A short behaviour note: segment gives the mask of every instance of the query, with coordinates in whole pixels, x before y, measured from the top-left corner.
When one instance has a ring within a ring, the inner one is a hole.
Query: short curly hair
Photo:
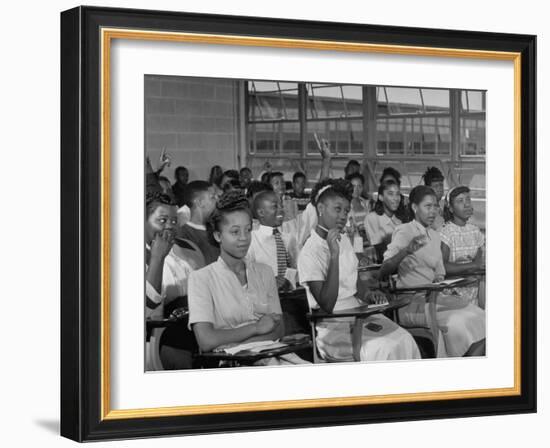
[[[428,167],[422,177],[426,186],[430,186],[435,182],[440,181],[444,181],[445,178],[443,174],[437,167],[433,166],[432,167]]]
[[[176,204],[170,196],[164,193],[154,190],[156,191],[148,191],[146,194],[146,218],[149,218],[157,208],[160,205],[166,205],[175,206]]]
[[[240,191],[229,191],[222,194],[218,201],[214,210],[207,221],[206,225],[209,238],[211,242],[219,247],[219,243],[215,239],[213,235],[215,231],[220,231],[220,223],[227,214],[238,211],[242,211],[248,214],[252,222],[252,215],[249,203],[245,195]]]

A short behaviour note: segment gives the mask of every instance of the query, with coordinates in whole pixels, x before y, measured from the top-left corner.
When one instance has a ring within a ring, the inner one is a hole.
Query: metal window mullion
[[[299,104],[298,111],[299,127],[301,146],[301,155],[306,161],[307,157],[308,145],[307,122],[307,91],[305,83],[298,83],[298,100]]]

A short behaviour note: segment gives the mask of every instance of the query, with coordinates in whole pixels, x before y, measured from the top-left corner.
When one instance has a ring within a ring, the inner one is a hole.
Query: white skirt
[[[365,325],[372,322],[382,326],[382,330],[375,332],[365,327],[363,328],[360,361],[371,361],[417,359],[421,358],[419,350],[412,336],[405,330],[382,314],[377,314],[366,318]],[[355,320],[352,316],[351,318],[332,319],[319,322],[316,326],[317,333],[316,342],[321,358],[330,362],[345,362],[354,361],[352,343],[352,333]]]
[[[436,308],[437,323],[440,329],[440,338],[445,344],[439,344],[438,357],[460,357],[464,355],[473,343],[483,340],[486,336],[486,328],[485,311],[458,296],[450,295],[439,295]],[[424,295],[414,297],[410,305],[399,310],[399,321],[404,327],[411,326],[425,326],[427,321]]]

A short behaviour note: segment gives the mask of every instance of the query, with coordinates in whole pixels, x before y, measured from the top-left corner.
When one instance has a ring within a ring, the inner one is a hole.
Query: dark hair
[[[399,188],[399,185],[395,181],[390,179],[385,181],[379,185],[378,190],[378,195],[377,200],[374,206],[374,211],[380,216],[384,214],[384,206],[383,202],[381,198],[385,191],[389,189],[390,187],[395,186]]]
[[[149,218],[159,205],[168,205],[172,206],[176,205],[171,197],[161,192],[155,191],[151,191],[146,193],[146,218]]]
[[[360,163],[357,160],[353,159],[351,160],[349,160],[344,170],[344,171],[346,174],[350,167],[354,166],[361,167]]]
[[[261,181],[253,180],[248,186],[246,195],[247,199],[253,199],[254,196],[259,193],[263,191],[273,191],[273,187],[269,184]]]
[[[270,183],[272,179],[276,177],[282,177],[284,182],[284,175],[283,173],[279,171],[274,171],[276,172],[271,172],[269,176],[269,181]]]
[[[339,196],[350,201],[352,201],[353,185],[347,180],[341,178],[339,179],[325,179],[317,183],[313,189],[311,195],[311,202],[316,207],[318,203],[329,197]],[[318,198],[317,196],[319,191],[329,184],[330,187],[325,189]]]
[[[211,183],[201,180],[197,180],[191,182],[186,185],[183,195],[183,204],[191,209],[193,205],[194,200],[202,193],[207,191],[212,185]]]
[[[410,191],[409,196],[409,212],[411,217],[415,215],[411,205],[415,204],[418,205],[427,196],[432,196],[437,197],[434,191],[431,187],[424,185],[417,185]]]
[[[249,216],[252,221],[252,217],[248,201],[243,193],[239,191],[230,191],[222,194],[217,203],[216,207],[208,219],[206,224],[209,240],[218,247],[220,245],[213,236],[213,233],[220,230],[220,224],[224,216],[230,213],[238,211],[245,211]]]
[[[382,183],[385,177],[388,176],[392,176],[396,181],[399,186],[401,185],[401,173],[396,169],[392,167],[385,167],[383,171],[381,176],[379,182]]]
[[[223,175],[223,169],[218,165],[213,165],[210,171],[209,180],[210,184],[215,184],[220,187],[220,182]]]
[[[232,189],[242,189],[242,187],[240,182],[238,179],[230,178],[230,180],[224,184],[223,189],[224,192],[230,191]]]
[[[252,172],[252,171],[249,167],[245,166],[246,167],[242,167],[239,171],[240,175],[241,174],[246,171],[250,172],[251,174]]]
[[[228,169],[230,170],[226,170],[221,177],[221,178],[225,177],[229,177],[235,179],[239,179],[239,173],[238,171],[233,169]]]
[[[292,180],[293,184],[298,178],[302,178],[306,179],[306,177],[305,173],[298,171],[300,172],[295,172],[293,176]]]
[[[400,185],[392,179],[390,179],[385,181],[379,186],[378,191],[378,197],[376,202],[374,206],[374,211],[380,216],[384,214],[384,205],[381,197],[386,190],[391,186],[396,186],[400,189]],[[401,193],[400,201],[397,209],[394,214],[402,223],[406,223],[410,221],[412,216],[410,212],[409,213],[409,208],[405,206],[405,198]]]
[[[431,186],[433,182],[439,181],[443,181],[444,177],[441,171],[436,167],[428,167],[424,174],[423,173],[422,179],[424,180],[424,184],[428,186]]]
[[[184,166],[178,166],[175,170],[175,175],[177,179],[178,174],[183,171],[187,172],[187,174],[189,173],[188,169]]]
[[[265,190],[261,191],[257,194],[251,199],[251,210],[253,217],[257,219],[258,218],[257,214],[257,210],[260,206],[260,203],[269,195],[275,195],[275,193],[271,190]]]
[[[355,179],[359,179],[363,185],[365,184],[365,180],[364,176],[360,173],[353,173],[349,175],[347,175],[345,179],[351,182],[351,181]]]
[[[269,183],[270,179],[270,177],[271,173],[267,171],[261,175],[261,179],[260,181],[264,183]]]
[[[447,199],[445,202],[443,213],[444,221],[446,222],[451,221],[453,216],[450,210],[451,205],[452,207],[453,202],[457,196],[463,193],[470,193],[469,187],[461,185],[452,189],[448,195]]]

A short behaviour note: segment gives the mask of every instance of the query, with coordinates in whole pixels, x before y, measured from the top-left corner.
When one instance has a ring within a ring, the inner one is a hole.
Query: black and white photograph
[[[484,90],[398,85],[361,85],[307,81],[216,78],[146,74],[144,78],[145,277],[144,324],[145,372],[261,366],[396,362],[488,356],[486,326],[486,175],[488,91]]]

